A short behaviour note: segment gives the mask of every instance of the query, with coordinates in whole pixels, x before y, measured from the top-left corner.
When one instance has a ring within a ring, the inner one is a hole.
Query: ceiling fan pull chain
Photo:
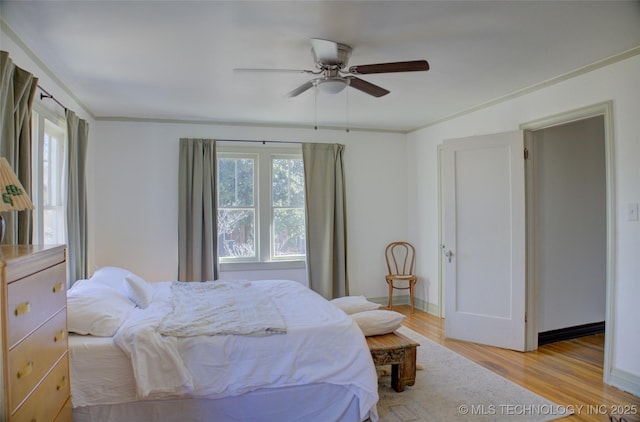
[[[314,86],[314,130],[316,130],[318,129],[317,122],[317,98],[318,90],[317,86]]]
[[[345,122],[346,128],[346,133],[348,133],[350,132],[349,123],[349,90],[347,89],[345,90],[346,100],[345,108],[346,120],[346,124]]]

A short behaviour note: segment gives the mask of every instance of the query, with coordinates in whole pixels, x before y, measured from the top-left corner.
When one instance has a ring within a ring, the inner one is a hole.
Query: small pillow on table
[[[353,314],[366,311],[374,310],[378,309],[382,305],[372,302],[368,301],[364,296],[346,296],[331,300],[330,302],[338,307],[348,314]]]
[[[360,328],[365,336],[369,336],[382,335],[394,332],[396,330],[400,327],[406,316],[398,312],[387,310],[373,310],[369,311],[361,312],[350,315]]]

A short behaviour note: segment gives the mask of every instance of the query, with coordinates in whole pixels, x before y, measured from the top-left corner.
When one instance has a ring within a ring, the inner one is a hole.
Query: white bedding
[[[359,409],[358,400],[347,388],[330,384],[314,384],[277,388],[263,388],[244,395],[212,400],[206,399],[190,399],[136,400],[135,381],[130,361],[110,337],[99,337],[70,334],[69,339],[73,418],[75,422],[121,422],[153,420],[157,422],[173,422],[178,421],[227,422],[231,421],[246,422],[282,421],[318,422],[337,421],[363,421]]]
[[[145,309],[135,309],[120,328],[113,339],[131,359],[136,381],[135,387],[138,399],[188,397],[213,399],[238,396],[261,389],[278,389],[302,385],[329,384],[343,387],[358,398],[361,421],[368,415],[376,420],[375,404],[378,398],[376,372],[363,335],[351,318],[326,300],[297,282],[277,280],[252,281],[252,288],[272,301],[284,319],[287,333],[266,336],[224,335],[185,337],[162,336],[157,329],[170,308],[170,282],[153,283],[156,291],[151,305]],[[104,404],[105,399],[95,397],[76,397],[72,397],[74,407],[95,404]],[[71,358],[73,367],[74,354],[72,346]]]
[[[99,337],[87,335],[81,335],[69,334],[70,369],[72,404],[74,408],[86,406],[123,403],[136,400],[135,380],[130,361],[124,353],[113,341],[113,337]]]

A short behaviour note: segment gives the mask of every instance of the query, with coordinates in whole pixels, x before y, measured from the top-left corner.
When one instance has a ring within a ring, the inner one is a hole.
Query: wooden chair
[[[417,276],[413,273],[414,269],[415,249],[410,243],[402,241],[389,243],[385,250],[385,255],[388,273],[385,277],[389,290],[389,295],[388,308],[392,309],[393,295],[393,289],[409,290],[410,298],[411,312],[414,313],[414,287],[417,281]]]

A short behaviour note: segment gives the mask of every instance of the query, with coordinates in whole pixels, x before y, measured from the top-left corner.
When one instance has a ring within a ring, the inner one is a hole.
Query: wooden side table
[[[398,392],[404,391],[404,386],[407,385],[411,386],[415,384],[416,372],[416,349],[420,344],[400,334],[396,332],[377,336],[365,337],[375,365],[391,365],[391,385],[394,390]]]

